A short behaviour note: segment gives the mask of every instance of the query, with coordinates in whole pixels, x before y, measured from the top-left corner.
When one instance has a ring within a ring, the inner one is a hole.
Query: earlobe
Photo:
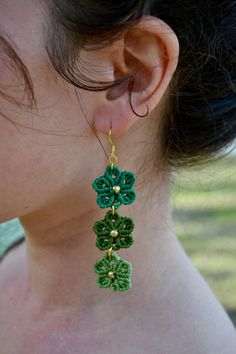
[[[150,113],[157,106],[168,87],[178,63],[179,47],[179,43],[175,34],[167,24],[158,18],[151,16],[143,16],[139,23],[134,27],[127,30],[122,39],[122,45],[119,45],[119,49],[116,56],[111,57],[112,64],[114,68],[114,78],[119,79],[130,76],[135,78],[132,90],[132,95],[131,97],[133,110],[140,116],[144,116],[148,108]],[[129,91],[129,80],[109,89],[106,95],[106,102],[100,109],[100,113],[103,112],[103,117],[99,119],[95,122],[95,127],[100,131],[107,134],[110,128],[110,122],[112,119],[113,135],[119,135],[126,131],[130,126],[136,122],[139,118],[132,110],[130,106]]]
[[[123,134],[137,121],[138,117],[131,111],[128,95],[123,95],[118,99],[114,100],[107,100],[105,104],[99,105],[96,110],[94,114],[93,126],[95,130],[104,134],[107,136],[112,126],[112,134],[115,138]]]

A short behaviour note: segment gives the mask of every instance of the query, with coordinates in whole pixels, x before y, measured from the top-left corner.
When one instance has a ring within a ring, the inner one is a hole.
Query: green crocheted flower
[[[99,275],[96,280],[101,288],[111,288],[115,291],[125,291],[132,287],[131,281],[132,267],[131,262],[124,260],[115,253],[112,253],[111,260],[108,254],[101,259],[96,261],[96,262],[93,266],[93,268],[98,275]]]
[[[133,220],[127,217],[121,217],[115,210],[114,215],[110,209],[106,214],[104,219],[96,222],[93,227],[93,231],[97,234],[96,245],[100,250],[104,250],[108,249],[112,247],[114,251],[115,250],[119,250],[121,248],[127,248],[131,246],[134,242],[133,238],[131,234],[134,228]]]
[[[114,205],[115,210],[123,204],[126,205],[133,203],[136,198],[136,194],[132,187],[135,182],[135,176],[132,172],[126,171],[121,172],[121,171],[118,167],[114,165],[113,168],[109,165],[108,165],[103,176],[96,178],[92,184],[93,189],[98,193],[97,197],[97,201],[98,205],[102,208],[112,207]]]

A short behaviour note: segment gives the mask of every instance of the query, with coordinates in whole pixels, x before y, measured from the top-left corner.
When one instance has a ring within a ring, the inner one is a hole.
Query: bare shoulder
[[[160,326],[157,327],[160,337],[159,339],[162,346],[160,353],[172,354],[187,354],[191,353],[198,354],[236,354],[236,330],[227,313],[207,283],[203,278],[196,268],[192,267],[191,271],[183,275],[183,281],[175,282],[178,286],[174,291],[174,297],[168,297],[162,301],[165,308],[164,315],[160,320]]]
[[[13,275],[11,271],[12,269],[14,274],[14,269],[17,270],[19,265],[23,262],[24,264],[25,256],[25,239],[18,244],[8,251],[6,255],[3,258],[0,264],[0,281],[4,279],[6,275],[7,276],[11,277]]]
[[[0,264],[0,333],[1,353],[7,353],[11,354],[14,346],[15,341],[17,341],[19,336],[20,329],[18,326],[17,330],[14,330],[17,316],[20,305],[20,289],[22,282],[23,275],[25,268],[25,240],[7,252]]]
[[[193,316],[181,324],[177,322],[177,326],[175,327],[169,328],[168,334],[168,338],[165,338],[164,348],[169,347],[166,353],[185,354],[193,353],[196,354],[236,354],[236,334],[235,329],[232,324],[226,313],[220,315],[216,307],[216,312],[205,309],[205,313],[201,310],[197,315],[193,309]]]
[[[2,308],[2,304],[5,298],[9,298],[9,292],[13,286],[21,282],[22,276],[26,268],[25,245],[25,241],[23,241],[7,252],[0,264],[0,290],[1,288],[0,297],[0,309]]]

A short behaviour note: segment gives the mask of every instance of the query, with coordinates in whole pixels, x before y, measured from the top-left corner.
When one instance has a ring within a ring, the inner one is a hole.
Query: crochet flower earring
[[[97,261],[93,266],[93,270],[98,274],[96,281],[101,288],[110,288],[114,291],[126,291],[132,287],[131,279],[132,271],[132,264],[128,261],[123,259],[115,253],[118,249],[130,247],[134,241],[132,236],[132,232],[134,228],[133,220],[127,217],[118,215],[117,209],[122,205],[127,205],[133,203],[136,198],[136,194],[133,188],[135,181],[135,174],[129,171],[121,171],[118,166],[114,166],[117,162],[117,158],[115,154],[115,146],[112,140],[112,133],[110,128],[109,135],[109,139],[112,149],[109,161],[109,165],[107,166],[103,176],[96,178],[92,184],[93,189],[97,192],[97,203],[100,208],[112,208],[106,214],[103,220],[98,221],[93,225],[93,230],[97,236],[96,241],[96,246],[101,250],[108,250],[105,256]]]

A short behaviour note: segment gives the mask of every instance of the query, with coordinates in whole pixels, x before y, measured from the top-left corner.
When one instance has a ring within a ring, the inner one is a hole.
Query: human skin
[[[52,67],[44,47],[43,26],[47,20],[39,3],[31,0],[0,1],[0,17],[1,29],[16,43],[18,53],[29,70],[34,84],[38,110],[28,110],[15,106],[0,97],[0,108],[15,124],[0,116],[0,223],[18,217],[24,229],[26,238],[24,243],[9,253],[2,262],[0,272],[0,332],[1,354],[94,353],[145,353],[171,354],[208,353],[235,354],[236,342],[235,330],[226,313],[200,274],[192,264],[179,242],[172,224],[170,197],[172,177],[167,165],[160,158],[159,140],[153,143],[154,137],[158,135],[169,84],[178,63],[179,46],[177,37],[165,23],[153,17],[144,17],[134,32],[129,30],[124,37],[111,47],[91,52],[81,52],[89,67],[98,66],[90,72],[93,79],[112,81],[117,75],[121,76],[138,72],[131,102],[139,115],[145,114],[147,104],[151,114],[143,119],[138,117],[130,110],[126,85],[97,93],[74,88],[63,80]],[[132,288],[124,293],[115,293],[108,289],[100,289],[96,283],[96,275],[92,270],[93,263],[105,254],[95,247],[95,236],[92,231],[93,223],[104,217],[104,209],[100,209],[96,203],[96,194],[91,186],[94,179],[102,175],[108,162],[95,134],[100,138],[109,156],[110,147],[107,135],[111,124],[113,137],[117,147],[118,165],[122,170],[130,170],[137,174],[136,192],[138,198],[131,206],[122,206],[119,210],[121,214],[132,218],[135,222],[134,243],[131,248],[117,252],[121,257],[130,261],[133,267]],[[0,83],[17,83],[15,76],[1,61]],[[11,93],[21,100],[23,88],[19,88]],[[85,112],[93,131],[85,118]]]

